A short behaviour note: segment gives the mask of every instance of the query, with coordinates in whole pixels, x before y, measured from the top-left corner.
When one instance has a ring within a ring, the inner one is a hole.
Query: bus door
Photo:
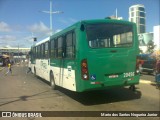
[[[64,58],[62,56],[62,60],[61,58],[59,62],[60,62],[59,76],[59,85],[62,86],[63,86],[63,82],[64,78],[63,75],[64,77]],[[62,52],[62,54],[63,54],[63,53]]]
[[[74,60],[75,56],[75,33],[72,31],[68,33],[63,37],[63,40],[57,40],[60,41],[62,46],[61,50],[59,50],[59,52],[62,51],[61,54],[62,55],[60,61],[59,60],[60,64],[60,71],[59,82],[60,86],[63,86],[64,87],[72,90],[75,89],[75,58]]]
[[[56,68],[57,72],[56,70],[57,74],[55,75],[58,75],[58,79],[59,83],[58,81],[59,86],[62,86],[63,84],[64,69],[64,45],[63,47],[64,43],[64,36],[63,38],[62,36],[57,39],[58,40],[57,43],[57,52],[56,59],[57,57],[56,61],[56,65],[57,69]]]

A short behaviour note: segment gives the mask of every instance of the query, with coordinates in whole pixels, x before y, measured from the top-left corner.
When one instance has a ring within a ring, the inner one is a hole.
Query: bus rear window
[[[132,25],[120,24],[116,24],[112,23],[108,24],[107,23],[105,24],[92,24],[86,25],[86,29],[87,37],[89,44],[90,47],[93,48],[106,48],[123,47],[131,47],[133,44],[133,34]]]

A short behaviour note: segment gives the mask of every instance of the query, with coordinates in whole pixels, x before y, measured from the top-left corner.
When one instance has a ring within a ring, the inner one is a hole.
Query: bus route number
[[[135,75],[134,72],[127,72],[129,73],[124,73],[124,77],[133,77]]]

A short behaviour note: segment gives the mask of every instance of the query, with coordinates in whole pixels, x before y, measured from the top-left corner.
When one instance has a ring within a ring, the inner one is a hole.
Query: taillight
[[[81,62],[81,76],[83,80],[88,80],[89,78],[88,66],[86,58],[85,60],[84,58]]]
[[[144,64],[144,60],[140,60],[140,64],[143,65]]]
[[[141,64],[140,60],[139,60],[137,56],[136,61],[136,68],[135,72],[137,75],[140,71],[139,70],[139,68]]]

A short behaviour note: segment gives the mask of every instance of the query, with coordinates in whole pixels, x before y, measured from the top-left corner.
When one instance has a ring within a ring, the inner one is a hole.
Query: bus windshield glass
[[[133,30],[132,25],[121,24],[107,23],[99,24],[87,24],[86,27],[87,38],[89,43],[89,47],[94,48],[106,48],[123,47],[131,47],[133,44]]]

